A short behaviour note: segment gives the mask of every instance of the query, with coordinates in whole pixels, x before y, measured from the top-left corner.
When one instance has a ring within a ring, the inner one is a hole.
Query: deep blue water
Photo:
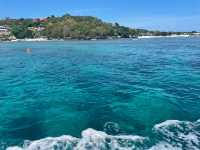
[[[167,120],[183,120],[194,121],[200,118],[200,38],[163,38],[159,39],[127,40],[105,41],[85,41],[29,42],[0,42],[0,139],[1,143],[5,143],[14,144],[19,143],[26,139],[34,140],[50,136],[59,136],[65,134],[80,137],[81,131],[90,128],[103,131],[110,132],[109,134],[135,134],[145,136],[150,136],[152,128],[154,125]],[[118,126],[119,130],[107,130],[107,126],[108,122],[113,122],[110,124]],[[27,53],[26,48],[31,48],[33,52]]]

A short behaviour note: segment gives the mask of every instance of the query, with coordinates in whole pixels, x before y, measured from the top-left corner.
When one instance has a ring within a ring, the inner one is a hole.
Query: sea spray
[[[172,120],[168,120],[168,121],[158,124],[153,127],[152,132],[155,135],[151,138],[131,135],[109,135],[104,132],[91,129],[83,130],[81,138],[77,138],[70,136],[64,136],[53,138],[47,138],[36,141],[33,141],[28,144],[26,144],[22,147],[10,147],[6,149],[9,150],[67,150],[107,150],[149,150],[200,150],[200,121],[193,122],[185,121]]]

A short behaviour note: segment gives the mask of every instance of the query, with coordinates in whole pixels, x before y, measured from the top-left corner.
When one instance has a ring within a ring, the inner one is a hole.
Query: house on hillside
[[[47,28],[40,26],[38,27],[28,27],[28,30],[32,32],[33,38],[47,38],[43,36],[42,35],[42,31],[43,31]]]
[[[41,31],[45,30],[45,27],[28,27],[28,30],[35,32],[36,31]]]
[[[17,38],[13,35],[12,35],[10,30],[12,30],[7,26],[0,26],[0,41],[4,40],[3,41],[11,40],[15,40]]]
[[[10,28],[6,26],[0,26],[0,35],[9,35],[10,34],[10,30],[9,32]]]
[[[46,18],[37,18],[32,20],[34,22],[47,22],[49,20]]]

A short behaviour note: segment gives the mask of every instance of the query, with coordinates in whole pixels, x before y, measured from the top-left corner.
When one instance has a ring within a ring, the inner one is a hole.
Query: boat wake
[[[168,121],[155,125],[152,130],[152,134],[150,137],[146,137],[130,135],[123,135],[113,136],[101,131],[97,131],[93,129],[87,129],[82,132],[82,137],[78,138],[67,135],[62,136],[53,138],[51,137],[35,141],[25,141],[23,146],[8,147],[7,150],[200,150],[200,120],[195,122],[172,120],[168,120]]]

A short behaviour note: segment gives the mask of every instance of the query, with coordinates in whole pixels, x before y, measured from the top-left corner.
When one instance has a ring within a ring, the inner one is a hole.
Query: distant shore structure
[[[15,36],[11,34],[11,29],[8,25],[2,26],[1,24],[0,29],[0,41],[9,41],[17,39],[16,38]]]
[[[9,28],[5,26],[0,26],[0,31],[1,33],[8,32]]]
[[[6,36],[7,34],[7,37],[10,33],[10,30],[9,32],[10,28],[7,26],[0,26],[0,36],[4,36],[2,35]]]

